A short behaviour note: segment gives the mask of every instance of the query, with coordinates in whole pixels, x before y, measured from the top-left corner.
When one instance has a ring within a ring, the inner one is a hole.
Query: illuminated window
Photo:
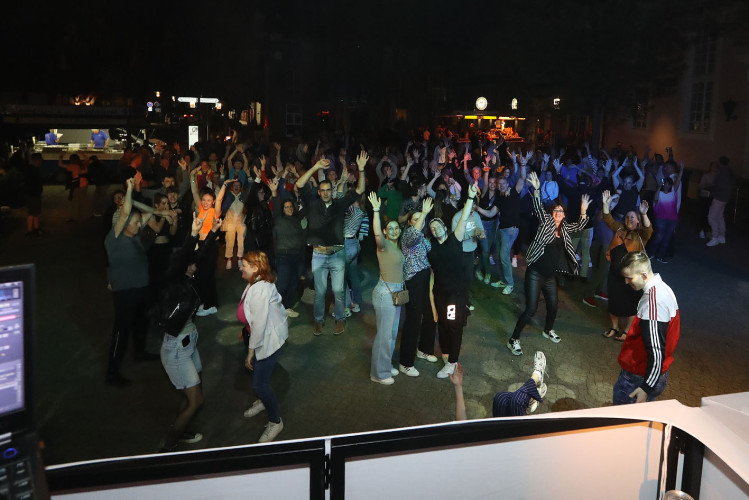
[[[711,110],[713,94],[713,83],[709,81],[707,82],[697,82],[692,84],[688,130],[689,132],[702,133],[710,133]]]

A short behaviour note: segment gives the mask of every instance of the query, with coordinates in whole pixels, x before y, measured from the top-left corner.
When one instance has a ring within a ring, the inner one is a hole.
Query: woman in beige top
[[[372,300],[376,315],[377,333],[373,343],[370,376],[371,381],[386,385],[394,384],[394,376],[398,374],[398,370],[392,367],[392,357],[398,330],[401,308],[393,304],[392,293],[402,290],[404,285],[403,266],[404,258],[398,244],[401,231],[397,221],[389,221],[383,233],[379,214],[381,202],[375,192],[369,194],[369,200],[373,208],[373,230],[376,242],[380,274],[380,278],[372,293]],[[401,365],[401,370],[408,374],[405,370]]]

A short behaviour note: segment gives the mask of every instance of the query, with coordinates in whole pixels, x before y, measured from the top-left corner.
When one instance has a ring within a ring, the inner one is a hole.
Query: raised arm
[[[130,214],[132,210],[132,194],[134,183],[133,177],[126,180],[127,187],[121,215],[113,227],[115,238],[119,237],[126,225]]]
[[[371,192],[368,197],[369,200],[374,212],[372,224],[373,230],[378,251],[384,251],[385,247],[384,236],[381,227],[381,221],[379,213],[381,204],[380,200],[376,193]]]
[[[471,214],[472,208],[477,192],[477,188],[474,184],[468,187],[468,197],[461,212],[461,216],[455,229],[454,234],[458,241],[463,241],[465,233],[466,224],[468,219]]]
[[[636,161],[634,161],[633,164],[638,176],[638,178],[636,182],[637,190],[639,193],[641,191],[644,183],[645,177],[642,171],[638,165]]]
[[[521,193],[525,183],[527,167],[524,164],[520,169],[520,174],[515,186],[515,189],[519,195]]]
[[[365,177],[364,170],[367,163],[369,159],[369,157],[366,151],[362,150],[356,159],[357,164],[359,173],[359,176],[357,184],[356,193],[359,195],[363,194],[365,190]]]
[[[613,184],[615,189],[619,189],[618,188],[621,183],[620,173],[624,166],[622,163],[615,171],[612,176],[612,178]]]
[[[304,188],[311,178],[316,172],[325,168],[330,164],[329,160],[322,158],[320,160],[302,175],[296,182],[296,186],[300,189]]]
[[[421,231],[425,224],[426,218],[428,214],[432,210],[433,206],[433,200],[427,196],[422,202],[422,206],[421,215],[414,226],[417,231]]]
[[[190,176],[190,185],[191,191],[193,198],[193,200],[196,206],[200,206],[200,197],[198,188],[197,183],[197,169],[191,171]]]
[[[535,214],[540,223],[550,216],[544,211],[541,201],[540,196],[540,182],[536,173],[532,171],[528,176],[528,181],[534,189],[533,196],[533,205]]]

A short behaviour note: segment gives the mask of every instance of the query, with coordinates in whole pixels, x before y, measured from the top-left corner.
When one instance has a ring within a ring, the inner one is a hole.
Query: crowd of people
[[[678,309],[673,293],[652,270],[651,258],[664,265],[673,251],[673,238],[681,202],[683,164],[676,163],[672,153],[638,156],[629,150],[594,151],[589,147],[527,151],[482,134],[458,137],[441,127],[433,132],[418,130],[404,147],[363,144],[327,137],[315,142],[255,144],[235,136],[233,141],[197,144],[188,149],[177,143],[126,151],[119,168],[123,188],[113,193],[111,206],[97,208],[104,220],[109,279],[115,314],[106,383],[116,387],[129,384],[119,367],[131,336],[137,360],[160,359],[175,388],[184,392],[186,400],[164,443],[166,451],[201,438],[187,427],[202,402],[198,332],[191,318],[217,313],[216,272],[221,261],[227,270],[238,267],[248,284],[237,309],[257,399],[244,414],[248,418],[267,410],[269,421],[261,441],[273,440],[284,427],[270,378],[287,338],[289,318],[298,318],[299,298],[305,287],[315,290],[310,335],[326,333],[326,297],[329,287],[333,297],[333,335],[346,332],[346,320],[362,308],[361,240],[373,233],[380,276],[372,293],[377,329],[371,353],[370,380],[390,386],[398,375],[420,377],[415,360],[443,364],[436,377],[462,384],[461,345],[472,309],[471,285],[495,287],[498,302],[517,292],[516,279],[523,279],[525,306],[505,344],[512,355],[523,355],[519,337],[535,313],[542,292],[546,313],[541,335],[554,344],[563,340],[554,328],[558,287],[579,280],[585,306],[598,307],[605,301],[611,326],[602,336],[622,342],[621,375],[614,394],[615,404],[654,399],[662,390],[679,334]],[[701,188],[711,199],[705,207],[710,247],[725,242],[723,210],[733,182],[727,158],[721,158]],[[494,405],[513,400],[516,409],[539,401],[545,362],[535,355],[536,374],[527,382],[522,398],[499,396]],[[160,355],[145,352],[145,319],[155,317],[164,339]],[[84,174],[91,161],[64,164],[79,180],[70,190],[85,189]],[[29,210],[29,232],[38,231],[38,214]],[[34,181],[35,159],[32,155],[28,177]],[[159,304],[156,314],[147,315],[149,304]],[[41,195],[31,181],[29,194]],[[399,332],[399,354],[394,359]]]

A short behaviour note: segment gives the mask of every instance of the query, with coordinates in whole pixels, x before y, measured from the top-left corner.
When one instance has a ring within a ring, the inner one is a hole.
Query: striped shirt
[[[346,210],[343,225],[343,232],[344,238],[356,238],[359,234],[362,223],[366,215],[360,208],[352,204]]]
[[[552,216],[545,211],[542,207],[538,191],[532,197],[535,214],[539,221],[539,225],[534,239],[530,246],[526,255],[526,259],[528,266],[539,260],[543,254],[546,246],[555,240],[556,225]],[[578,265],[575,256],[575,251],[571,242],[570,233],[579,231],[583,229],[588,219],[582,216],[577,223],[570,223],[563,221],[559,229],[564,242],[566,258],[572,274],[577,274],[578,270]]]

